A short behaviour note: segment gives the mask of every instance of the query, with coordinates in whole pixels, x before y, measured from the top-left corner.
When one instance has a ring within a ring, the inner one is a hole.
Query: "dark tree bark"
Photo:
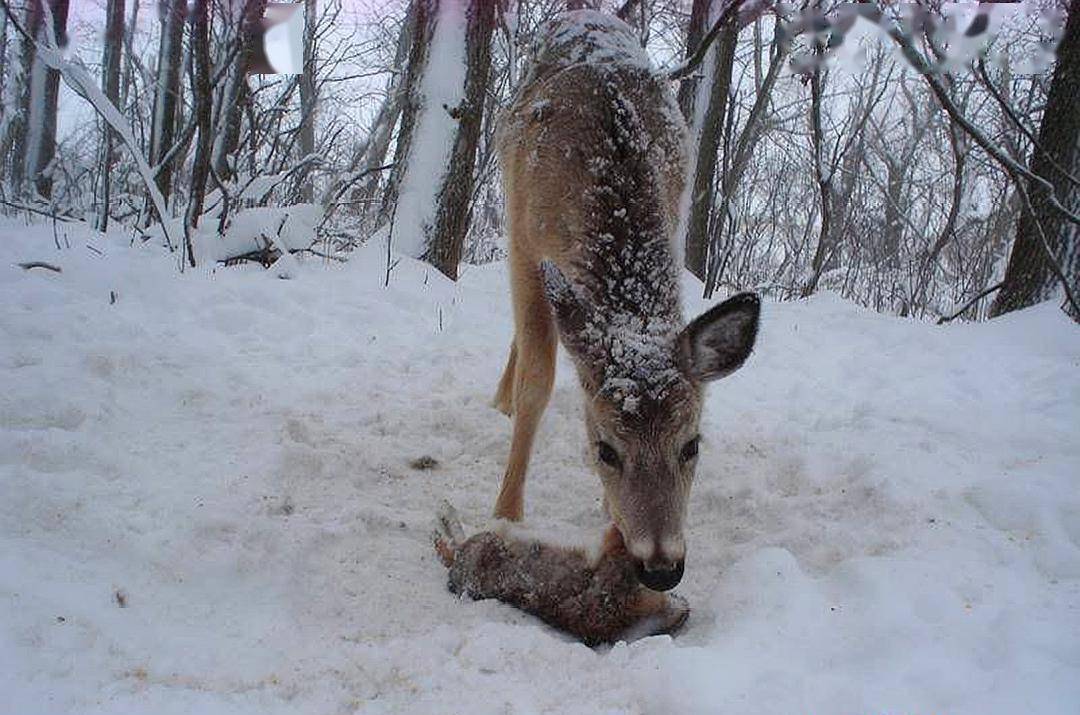
[[[685,57],[690,59],[697,50],[705,33],[711,0],[692,0],[691,13],[688,26]],[[684,117],[688,123],[692,121],[694,110],[694,101],[697,91],[698,77],[692,75],[681,79],[678,90],[678,102]]]
[[[125,37],[124,26],[125,0],[108,0],[106,12],[106,26],[103,56],[103,66],[102,89],[107,98],[116,106],[120,107],[120,68],[122,57],[122,50]],[[103,121],[103,135],[101,151],[99,180],[101,193],[97,221],[97,230],[103,232],[107,230],[109,221],[109,205],[111,201],[111,178],[113,166],[116,160],[115,143],[115,132]]]
[[[476,152],[481,129],[491,62],[491,37],[495,24],[497,0],[470,0],[467,12],[466,45],[466,59],[467,63],[464,96],[460,105],[453,110],[458,125],[449,164],[437,196],[437,207],[434,224],[429,235],[425,259],[454,281],[457,277],[458,268],[470,218],[470,200],[473,194]]]
[[[832,251],[831,240],[833,236],[832,222],[833,218],[832,211],[833,205],[831,184],[832,180],[832,172],[825,167],[823,128],[822,124],[822,99],[824,80],[822,68],[818,65],[814,69],[810,79],[811,93],[811,112],[810,116],[814,171],[815,180],[818,186],[820,212],[821,216],[818,241],[811,263],[811,278],[802,288],[802,297],[810,296],[816,289],[818,282],[825,266],[826,259]]]
[[[1030,210],[1026,207],[1020,217],[1002,288],[993,302],[990,313],[992,317],[1030,306],[1052,297],[1060,282],[1051,260],[1056,262],[1073,294],[1080,295],[1080,228],[1051,208],[1046,195],[1029,182],[1026,191],[1030,199]],[[1031,171],[1053,183],[1058,201],[1073,212],[1080,212],[1080,188],[1074,180],[1080,175],[1080,0],[1072,0],[1063,37],[1057,51],[1057,59],[1031,163]],[[1080,316],[1071,308],[1071,316],[1080,322]]]
[[[180,103],[183,32],[186,16],[187,5],[186,0],[161,0],[161,29],[153,114],[151,123],[150,164],[155,167],[162,163],[176,140],[176,130]],[[173,181],[173,162],[171,161],[160,167],[156,177],[157,186],[165,200],[169,202]]]
[[[212,93],[210,73],[209,22],[210,11],[209,0],[196,0],[192,9],[191,20],[192,92],[194,102],[194,112],[198,133],[198,138],[195,151],[189,199],[185,220],[185,253],[189,265],[193,267],[197,264],[193,248],[192,234],[198,226],[203,210],[205,193],[210,171],[212,120]]]
[[[709,226],[714,200],[714,183],[722,130],[731,83],[738,29],[733,17],[721,31],[716,43],[713,75],[708,104],[700,130],[700,136],[696,153],[695,170],[691,189],[689,214],[687,219],[685,243],[685,267],[702,281],[706,279]]]
[[[0,122],[4,118],[6,111],[6,98],[8,74],[9,70],[8,55],[8,17],[6,12],[0,14]],[[0,155],[0,162],[3,158],[2,153]]]

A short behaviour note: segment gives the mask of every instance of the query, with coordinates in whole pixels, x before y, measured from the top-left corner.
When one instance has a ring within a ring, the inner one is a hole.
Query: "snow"
[[[437,200],[457,130],[457,122],[448,111],[458,107],[464,98],[466,34],[465,3],[456,0],[438,3],[438,12],[419,94],[420,107],[416,115],[416,125],[409,152],[407,169],[402,179],[395,213],[392,240],[394,250],[408,256],[420,257],[426,249],[426,232],[435,219]]]
[[[803,302],[765,303],[757,349],[743,370],[709,387],[699,468],[687,522],[687,574],[677,590],[693,608],[685,633],[593,651],[498,603],[461,601],[446,592],[446,571],[435,559],[427,536],[441,499],[453,501],[472,530],[486,526],[508,450],[510,422],[489,406],[511,333],[504,267],[470,267],[456,286],[420,263],[404,258],[384,289],[385,246],[364,247],[346,264],[301,261],[296,280],[282,281],[254,266],[178,273],[175,258],[158,247],[61,223],[57,251],[51,227],[4,219],[0,229],[0,562],[0,713],[566,712],[579,713],[1074,713],[1080,698],[1080,448],[1080,332],[1050,303],[985,324],[936,326],[874,314],[826,293]],[[537,442],[526,502],[529,526],[559,534],[601,533],[600,483],[584,467],[580,393],[570,363],[561,355],[556,388]],[[407,462],[427,454],[440,462],[431,471],[413,471]],[[54,262],[63,273],[16,267],[27,259]],[[689,316],[706,308],[695,298],[685,306]]]
[[[557,59],[561,66],[572,66],[576,64],[590,64],[602,67],[613,64],[624,67],[633,67],[650,72],[654,70],[650,59],[631,27],[616,17],[593,10],[580,10],[562,13],[554,19],[538,42],[536,53],[541,63],[549,56]]]

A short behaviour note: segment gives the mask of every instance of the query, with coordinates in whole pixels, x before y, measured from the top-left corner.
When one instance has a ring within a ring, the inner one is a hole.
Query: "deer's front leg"
[[[521,267],[512,260],[511,265],[516,331],[516,353],[513,393],[513,430],[509,459],[495,509],[495,517],[519,522],[524,516],[524,488],[525,478],[537,428],[550,397],[554,382],[557,339],[554,324],[537,267]]]

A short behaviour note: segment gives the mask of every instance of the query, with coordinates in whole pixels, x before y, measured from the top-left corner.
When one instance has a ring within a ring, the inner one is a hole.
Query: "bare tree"
[[[191,13],[191,35],[192,74],[191,80],[194,103],[193,111],[198,131],[198,140],[196,145],[188,203],[185,219],[184,251],[189,265],[195,267],[196,261],[193,244],[193,232],[198,227],[203,211],[206,187],[211,168],[212,94],[211,84],[209,23],[210,19],[210,0],[195,0]]]
[[[991,308],[991,315],[998,315],[1046,300],[1061,283],[1074,295],[1080,295],[1080,225],[1068,219],[1050,205],[1048,195],[1028,180],[1020,192],[1028,197],[1018,225],[1003,284]],[[1080,117],[1080,0],[1071,0],[1064,34],[1057,50],[1058,57],[1031,162],[1031,171],[1051,182],[1059,205],[1080,214]],[[1070,311],[1074,319],[1080,321],[1075,303]]]
[[[119,105],[120,95],[120,71],[124,38],[125,0],[108,0],[106,10],[106,25],[102,67],[102,90],[106,97],[115,105]],[[107,124],[103,122],[99,177],[99,183],[101,195],[97,219],[97,230],[104,232],[108,229],[110,213],[112,168],[116,161],[115,140],[115,132]]]
[[[24,26],[27,34],[23,39],[20,52],[21,72],[20,120],[14,128],[14,142],[11,166],[12,185],[16,192],[23,193],[31,186],[40,197],[48,199],[52,196],[53,181],[50,165],[55,157],[59,82],[59,74],[41,61],[36,52],[35,38],[52,37],[62,46],[67,44],[66,29],[69,4],[68,0],[48,0],[48,13],[53,19],[51,28],[46,23],[46,9],[41,0],[27,0]]]
[[[709,225],[714,205],[714,184],[726,110],[729,99],[738,33],[738,28],[733,15],[722,29],[716,43],[708,81],[703,85],[708,94],[693,101],[696,115],[701,104],[706,104],[700,120],[692,123],[696,141],[693,177],[690,190],[689,212],[686,222],[685,247],[685,267],[701,280],[706,279]]]
[[[263,20],[266,13],[267,0],[226,0],[223,12],[224,18],[223,39],[229,50],[225,57],[232,59],[228,63],[227,72],[216,107],[212,164],[213,170],[223,181],[234,177],[233,155],[237,152],[240,142],[242,116],[249,92],[248,75],[256,51],[264,31]]]
[[[156,185],[167,202],[172,190],[174,172],[173,161],[170,153],[177,136],[176,130],[180,106],[183,32],[187,13],[187,0],[160,0],[161,27],[149,150],[150,163],[156,170]]]
[[[466,45],[466,73],[464,93],[461,103],[450,111],[457,124],[450,160],[436,198],[437,204],[434,223],[427,238],[424,258],[450,278],[456,280],[465,238],[469,226],[470,206],[474,184],[475,159],[481,129],[491,62],[491,38],[495,23],[497,0],[470,0],[467,12]]]
[[[318,15],[317,0],[304,0],[305,20],[303,54],[303,73],[299,80],[301,120],[299,142],[301,160],[316,154],[315,129],[318,98],[316,76],[317,69],[316,54],[316,30],[318,23]],[[303,201],[310,202],[314,199],[314,182],[309,168],[310,164],[305,163],[305,168],[298,173],[298,181],[300,185],[300,195]]]

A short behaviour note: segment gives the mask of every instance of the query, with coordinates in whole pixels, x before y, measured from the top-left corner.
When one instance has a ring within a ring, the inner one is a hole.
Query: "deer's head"
[[[697,462],[703,385],[737,371],[751,353],[758,329],[760,301],[754,293],[739,294],[705,312],[682,328],[677,309],[667,316],[609,312],[567,280],[555,265],[545,262],[543,269],[547,296],[551,303],[562,342],[574,359],[586,397],[586,420],[591,460],[603,484],[606,508],[638,566],[639,581],[651,589],[663,591],[674,587],[682,578],[685,555],[684,517]]]

